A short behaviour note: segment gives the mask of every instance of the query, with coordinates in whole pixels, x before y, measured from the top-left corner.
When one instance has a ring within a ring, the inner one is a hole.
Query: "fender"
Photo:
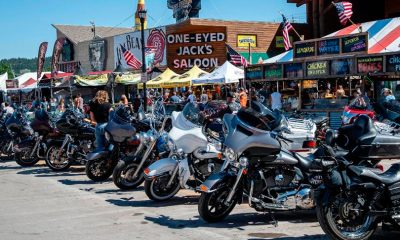
[[[178,161],[172,158],[166,158],[157,161],[149,166],[146,170],[145,173],[145,177],[149,179],[160,176],[166,174],[172,173],[177,165],[179,164]]]
[[[107,157],[110,153],[109,151],[102,151],[98,152],[94,152],[87,154],[86,159],[88,161],[92,161],[101,160]]]
[[[222,171],[224,172],[217,172],[210,175],[202,184],[199,191],[207,193],[210,193],[216,191],[221,188],[224,184],[222,184],[222,183],[230,181],[230,180],[235,181],[235,180],[237,176],[227,171]]]

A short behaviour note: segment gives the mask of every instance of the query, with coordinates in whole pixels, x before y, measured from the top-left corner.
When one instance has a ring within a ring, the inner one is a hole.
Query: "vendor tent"
[[[367,32],[369,37],[368,46],[369,50],[368,51],[369,54],[391,52],[395,52],[400,50],[399,43],[400,45],[400,18],[393,18],[389,19],[386,19],[363,23],[361,24],[355,24],[345,28],[324,37],[334,37],[347,35],[352,34],[360,33],[360,26],[363,32]],[[293,60],[293,50],[291,50],[286,52],[269,59],[264,62],[265,63],[285,62]]]
[[[0,91],[5,91],[5,92],[7,91],[6,84],[6,80],[8,80],[8,74],[7,72],[1,75],[0,76]]]
[[[218,84],[223,84],[238,83],[240,79],[244,79],[244,70],[237,67],[231,64],[230,62],[226,61],[223,65],[216,69],[212,72],[192,81],[194,85]]]
[[[192,84],[192,80],[195,79],[196,79],[204,75],[208,74],[207,72],[201,69],[197,66],[195,65],[193,68],[188,71],[177,78],[175,78],[162,84],[162,88],[169,88],[182,87],[191,86]]]
[[[147,88],[162,88],[162,85],[165,84],[170,81],[173,80],[177,79],[180,75],[171,70],[172,69],[167,68],[164,72],[157,77],[147,82],[146,85]],[[143,88],[143,84],[139,84],[138,86],[141,90]]]

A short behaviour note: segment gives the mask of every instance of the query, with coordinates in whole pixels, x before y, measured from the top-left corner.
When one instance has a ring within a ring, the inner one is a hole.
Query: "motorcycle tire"
[[[31,167],[35,165],[39,160],[37,157],[30,157],[30,151],[25,151],[17,153],[14,154],[14,158],[17,164],[23,167]]]
[[[64,151],[60,157],[59,153],[61,146],[53,145],[52,144],[47,151],[45,161],[47,166],[52,170],[56,172],[65,171],[69,169],[72,163]],[[59,162],[59,158],[63,158],[62,159],[61,163],[57,163]]]
[[[158,202],[160,202],[165,201],[170,199],[176,195],[180,189],[180,184],[178,178],[174,180],[169,188],[165,188],[165,186],[168,182],[170,177],[170,175],[166,175],[166,176],[157,177],[152,179],[146,179],[144,185],[146,195],[152,200]]]
[[[130,179],[129,176],[134,174],[136,170],[139,166],[138,163],[128,163],[124,161],[119,161],[113,172],[113,181],[116,186],[122,190],[133,190],[135,189],[142,184],[145,180],[144,174],[143,170],[140,170],[137,177],[134,179]]]
[[[237,204],[237,198],[233,198],[227,207],[224,202],[227,197],[228,197],[230,190],[229,188],[222,188],[222,189],[209,193],[202,193],[199,200],[198,205],[198,211],[202,219],[208,223],[212,223],[219,222],[225,219],[231,212]],[[217,203],[217,206],[210,204]],[[214,201],[217,201],[220,200],[219,203]],[[215,209],[215,212],[211,211]]]
[[[86,167],[85,171],[88,178],[95,182],[99,182],[108,180],[113,173],[115,165],[110,160],[102,159],[104,160],[93,161],[89,161],[86,163]]]
[[[331,214],[331,207],[333,203],[324,204],[321,202],[317,204],[316,208],[317,218],[319,223],[322,229],[331,239],[336,240],[366,240],[371,238],[375,231],[377,227],[377,222],[375,221],[371,222],[370,226],[362,232],[358,234],[354,234],[346,235],[340,231],[337,227],[333,226],[334,224]]]

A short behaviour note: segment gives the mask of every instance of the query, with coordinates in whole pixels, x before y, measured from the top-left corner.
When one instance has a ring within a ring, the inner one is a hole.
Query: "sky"
[[[124,27],[132,27],[134,23],[133,15],[136,10],[137,0],[14,0],[10,1],[0,0],[0,7],[1,11],[0,20],[0,59],[18,57],[32,58],[37,56],[38,48],[41,42],[46,41],[50,43],[47,55],[51,55],[52,47],[56,37],[56,31],[50,24],[90,25],[89,21],[94,21],[97,26]],[[295,4],[288,4],[286,0],[202,0],[202,9],[200,13],[200,18],[205,18],[229,20],[256,21],[281,22],[280,11],[290,19],[304,23],[306,11],[304,7],[297,8]],[[174,23],[171,10],[167,8],[167,0],[146,0],[146,7],[148,14],[149,27],[161,26]]]

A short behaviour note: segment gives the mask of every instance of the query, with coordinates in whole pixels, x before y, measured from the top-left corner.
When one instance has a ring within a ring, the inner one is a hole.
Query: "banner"
[[[54,78],[58,71],[58,65],[59,59],[63,46],[63,44],[65,40],[65,38],[60,38],[58,39],[57,39],[54,45],[52,57],[51,70],[51,77]]]
[[[40,45],[38,54],[37,71],[37,80],[40,80],[41,75],[43,70],[43,68],[45,61],[45,57],[47,50],[48,46],[48,42],[42,42]]]
[[[142,50],[140,40],[141,42],[141,32],[139,31],[129,33],[120,35],[114,37],[114,63],[117,67],[119,62],[121,63],[123,68],[128,69],[130,68],[126,63],[124,59],[122,51],[120,47],[122,45],[128,50],[142,63]],[[154,55],[153,66],[167,66],[166,55],[166,43],[165,34],[166,30],[164,26],[163,27],[145,30],[145,46],[149,46],[154,47]]]
[[[83,76],[75,76],[75,82],[77,85],[84,86],[105,86],[107,83],[109,79],[107,74],[101,74],[101,75]]]

